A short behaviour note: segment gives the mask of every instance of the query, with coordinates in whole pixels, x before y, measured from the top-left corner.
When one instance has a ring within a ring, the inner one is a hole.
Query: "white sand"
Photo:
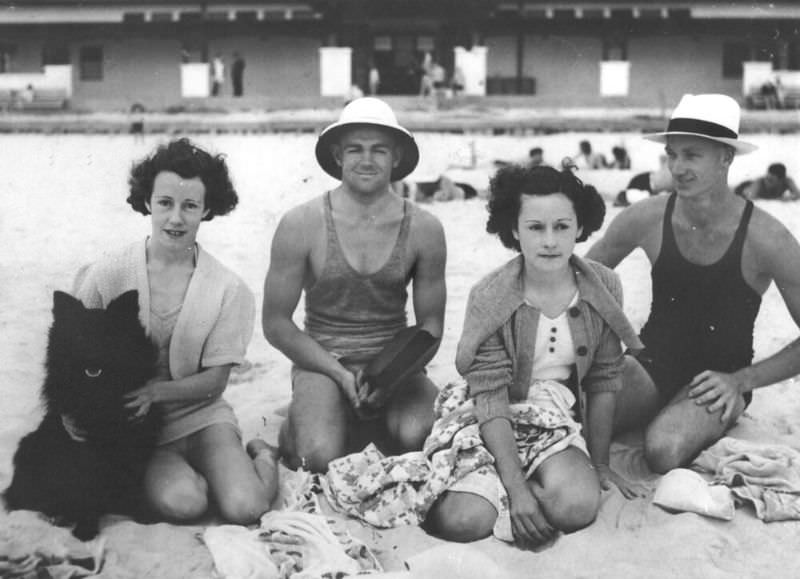
[[[0,157],[0,365],[0,490],[10,482],[12,457],[18,440],[39,421],[38,395],[53,289],[69,290],[77,266],[149,233],[149,220],[132,212],[125,202],[127,172],[131,162],[149,152],[163,137],[150,135],[141,144],[126,136],[12,136],[0,136],[4,156]],[[617,491],[606,492],[598,521],[583,531],[559,538],[554,545],[532,554],[487,538],[476,545],[516,577],[797,577],[800,571],[796,548],[800,522],[762,524],[749,509],[739,509],[733,522],[719,522],[692,514],[669,515],[646,499],[626,502]],[[318,194],[334,183],[314,164],[313,137],[308,135],[265,135],[257,136],[200,136],[197,142],[228,155],[241,201],[235,213],[202,225],[199,241],[246,280],[260,303],[270,241],[279,217],[291,206]],[[468,289],[482,274],[511,256],[496,240],[484,233],[485,211],[482,200],[428,205],[443,222],[448,240],[448,304],[443,344],[429,371],[439,385],[454,376],[453,360]],[[103,531],[109,550],[103,577],[210,577],[213,569],[209,554],[195,537],[200,527],[180,527],[164,524],[145,526],[109,518]],[[469,164],[469,142],[474,140],[479,164],[485,167],[492,158],[521,158],[534,143],[544,147],[546,161],[553,163],[574,152],[580,139],[589,136],[597,150],[607,152],[617,143],[627,144],[636,172],[657,167],[658,145],[644,142],[633,134],[573,134],[529,137],[477,137],[419,134],[423,160],[416,176],[436,174],[449,164]],[[235,407],[247,438],[258,433],[274,442],[280,418],[273,413],[289,401],[289,361],[266,343],[258,326],[248,352],[251,366],[237,375],[225,395]],[[797,446],[800,427],[800,391],[792,380],[756,392],[752,406],[731,435],[754,440],[773,440]],[[414,527],[380,532],[352,522],[350,528],[374,547],[388,570],[401,570],[404,558],[441,543]],[[800,140],[798,136],[751,136],[763,150],[735,161],[730,182],[759,175],[770,161],[784,161],[794,177],[800,177]],[[798,333],[774,286],[766,293],[757,323],[756,360],[765,357],[793,339]],[[626,293],[626,310],[637,328],[646,320],[649,304],[649,269],[643,254],[636,253],[619,267]],[[654,483],[643,466],[636,437],[614,446],[614,464],[629,475]],[[760,205],[780,218],[793,232],[800,228],[800,205],[765,202]],[[617,193],[617,182],[604,181],[597,186],[607,196]],[[592,240],[578,248],[585,252]],[[609,208],[610,218],[619,210]]]

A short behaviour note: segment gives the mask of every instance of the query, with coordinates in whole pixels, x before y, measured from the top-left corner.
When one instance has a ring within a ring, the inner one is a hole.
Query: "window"
[[[80,50],[80,59],[79,68],[80,80],[85,81],[98,81],[103,79],[103,50],[102,46],[83,46]]]
[[[70,57],[69,48],[66,43],[48,43],[43,47],[42,54],[42,65],[70,65]]]
[[[722,73],[723,78],[728,79],[741,79],[743,75],[743,62],[748,61],[750,52],[749,47],[746,43],[740,42],[728,42],[723,44]]]
[[[16,47],[15,45],[0,43],[0,73],[5,73],[12,72],[12,65],[16,51]]]

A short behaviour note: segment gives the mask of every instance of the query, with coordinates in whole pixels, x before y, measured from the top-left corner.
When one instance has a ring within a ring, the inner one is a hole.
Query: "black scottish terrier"
[[[63,292],[54,292],[54,320],[49,333],[45,380],[42,393],[46,414],[38,428],[22,439],[14,457],[14,472],[11,484],[4,495],[8,508],[40,511],[60,524],[74,524],[73,535],[84,540],[97,536],[100,516],[111,512],[134,516],[143,515],[143,477],[161,422],[154,407],[143,420],[131,421],[124,395],[142,386],[154,375],[157,352],[138,320],[138,291],[131,290],[114,299],[106,309],[88,309],[77,299]]]

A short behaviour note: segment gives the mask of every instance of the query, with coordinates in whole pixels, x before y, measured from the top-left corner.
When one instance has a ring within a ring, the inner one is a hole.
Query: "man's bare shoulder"
[[[754,207],[747,233],[748,241],[757,252],[757,256],[761,258],[782,256],[781,258],[797,255],[800,247],[796,238],[780,220],[771,214],[757,206]],[[792,265],[800,265],[799,262]]]
[[[663,219],[664,214],[669,197],[668,195],[656,195],[644,199],[633,204],[619,213],[615,220],[621,222],[631,225],[642,226],[649,226],[655,223],[660,223]]]
[[[423,236],[427,238],[443,235],[443,227],[440,220],[433,214],[414,203],[410,203],[412,218],[410,224],[412,236]]]
[[[291,208],[281,217],[281,221],[293,225],[297,225],[324,218],[324,196],[318,196],[297,205]]]

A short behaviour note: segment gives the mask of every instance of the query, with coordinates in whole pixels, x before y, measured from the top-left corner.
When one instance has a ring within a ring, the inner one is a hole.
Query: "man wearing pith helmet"
[[[794,321],[800,323],[800,245],[786,227],[773,217],[731,191],[728,182],[728,170],[738,155],[751,152],[757,147],[739,139],[740,107],[734,99],[720,94],[685,95],[674,110],[666,131],[644,137],[664,144],[673,181],[673,194],[646,199],[622,211],[611,223],[603,236],[586,255],[613,268],[636,248],[642,248],[652,266],[652,301],[650,315],[640,334],[646,349],[626,357],[623,390],[618,394],[615,422],[618,430],[645,425],[645,456],[652,470],[661,473],[690,463],[701,450],[720,439],[748,406],[753,391],[800,373],[800,340],[795,341],[764,359],[753,363],[753,326],[765,291],[774,281]]]
[[[265,283],[262,327],[269,342],[293,361],[291,405],[279,439],[282,454],[293,468],[300,466],[315,471],[325,471],[330,460],[362,448],[366,442],[373,441],[387,454],[419,450],[433,423],[433,403],[438,390],[424,373],[424,364],[434,355],[442,334],[446,294],[445,279],[446,246],[442,225],[435,217],[394,193],[391,184],[413,172],[420,154],[412,134],[399,124],[392,109],[382,100],[372,97],[355,99],[342,110],[339,119],[321,132],[314,152],[321,168],[341,184],[317,198],[293,208],[281,219],[272,242],[271,260]],[[364,369],[409,323],[406,313],[409,283],[412,287],[414,323],[436,342],[417,363],[419,370],[386,388],[375,389],[364,377]],[[303,330],[292,319],[302,293],[305,299],[305,320]]]

